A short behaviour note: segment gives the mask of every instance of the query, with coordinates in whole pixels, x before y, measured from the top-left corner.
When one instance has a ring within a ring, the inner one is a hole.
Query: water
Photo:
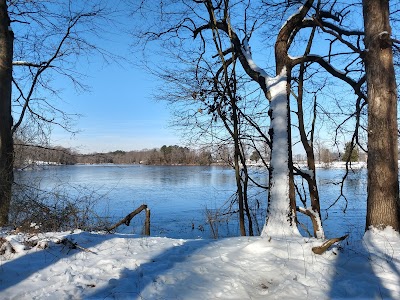
[[[321,211],[326,237],[337,237],[349,233],[349,239],[358,239],[363,235],[365,227],[367,191],[367,169],[360,169],[350,170],[343,186],[343,193],[344,197],[340,197],[341,181],[345,173],[344,169],[317,169],[317,180],[321,202]],[[334,206],[330,207],[335,201],[336,203]]]
[[[64,189],[73,197],[83,197],[86,193],[90,197],[99,199],[95,207],[98,214],[109,217],[110,222],[114,222],[124,217],[145,202],[151,210],[151,234],[155,236],[163,236],[179,238],[211,237],[213,235],[207,219],[206,209],[214,213],[222,204],[230,201],[236,189],[233,169],[224,167],[212,166],[155,166],[133,165],[77,165],[75,166],[53,166],[40,170],[29,170],[16,173],[16,180],[38,185],[44,190]],[[328,236],[340,235],[348,232],[359,234],[363,233],[366,207],[366,170],[357,170],[349,175],[343,190],[348,199],[347,203],[343,197],[330,210],[325,210],[340,196],[340,186],[336,184],[344,174],[344,170],[326,169],[319,169],[317,172],[325,229]],[[261,228],[265,217],[266,193],[252,187],[250,194],[252,203],[257,206],[257,199],[260,207],[258,216]],[[218,224],[218,236],[224,236],[238,235],[239,230],[236,215],[228,223],[222,222]],[[144,217],[135,217],[130,226],[122,229],[138,233],[141,229]],[[251,174],[265,185],[267,179],[266,173],[261,169],[253,169]],[[309,219],[300,217],[300,221],[311,229]],[[347,211],[343,212],[347,204]]]

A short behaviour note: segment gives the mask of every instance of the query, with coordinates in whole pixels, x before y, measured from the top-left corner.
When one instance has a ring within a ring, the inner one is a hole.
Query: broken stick
[[[147,209],[147,205],[144,204],[140,206],[140,207],[133,211],[124,218],[112,226],[107,229],[108,232],[110,232],[121,225],[124,224],[129,227],[131,219],[138,214],[143,210],[145,210],[149,212],[146,213],[146,217],[150,218],[150,214],[149,210]],[[146,221],[146,224],[147,222],[149,227],[150,225],[150,220]],[[147,230],[150,231],[150,229]],[[148,235],[150,234],[149,232]]]

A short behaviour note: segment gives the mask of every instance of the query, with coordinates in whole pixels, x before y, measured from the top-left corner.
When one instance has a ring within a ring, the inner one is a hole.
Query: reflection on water
[[[53,167],[42,170],[32,170],[15,173],[16,182],[39,183],[42,189],[49,190],[61,184],[67,189],[70,194],[81,193],[81,189],[73,189],[75,185],[83,186],[101,196],[101,202],[97,208],[100,213],[106,213],[118,220],[145,202],[152,211],[152,234],[179,237],[188,237],[205,236],[198,230],[198,224],[205,226],[205,207],[215,209],[230,198],[235,191],[235,180],[233,170],[225,167],[211,166],[155,166],[133,165],[78,165]],[[350,171],[343,189],[348,201],[343,197],[338,200],[335,206],[326,211],[329,206],[337,200],[340,193],[340,182],[345,170],[325,169],[317,169],[317,178],[321,200],[321,205],[325,228],[328,236],[358,231],[363,232],[366,206],[366,169]],[[252,176],[266,185],[267,179],[266,172],[261,169],[252,169]],[[265,191],[260,194],[260,190],[252,190],[251,194],[256,197],[262,206],[266,206],[267,198]],[[230,228],[230,235],[237,235],[237,224]],[[300,217],[300,221],[310,225],[307,219]],[[175,228],[182,228],[178,233]],[[192,231],[193,224],[196,229]],[[347,206],[347,212],[343,212]]]

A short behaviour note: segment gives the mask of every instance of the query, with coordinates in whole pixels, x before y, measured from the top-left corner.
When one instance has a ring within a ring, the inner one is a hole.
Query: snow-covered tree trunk
[[[271,138],[272,144],[270,168],[271,168],[268,203],[268,210],[266,222],[262,232],[263,236],[267,235],[279,236],[300,235],[296,222],[294,183],[292,168],[290,105],[290,88],[291,74],[293,65],[288,53],[291,38],[298,30],[301,26],[302,21],[311,7],[314,0],[306,0],[296,13],[290,17],[282,27],[277,37],[275,45],[276,77],[272,78],[266,77],[266,84],[270,94],[271,110]]]
[[[268,78],[266,83],[270,93],[271,121],[270,129],[272,143],[270,167],[271,169],[268,202],[268,210],[266,222],[261,235],[276,236],[300,235],[295,222],[295,212],[290,203],[290,179],[289,158],[290,154],[289,147],[291,147],[288,126],[290,126],[289,122],[288,81],[286,68],[283,68],[281,74],[273,78]]]
[[[268,215],[261,235],[280,236],[299,235],[296,222],[296,202],[295,198],[291,146],[290,99],[289,94],[292,68],[297,64],[304,62],[305,58],[296,61],[288,55],[288,50],[293,39],[302,27],[304,19],[311,8],[314,0],[304,0],[304,4],[283,24],[276,39],[275,47],[276,77],[271,76],[253,61],[251,49],[248,43],[250,37],[246,36],[241,40],[234,30],[230,23],[230,18],[227,18],[229,10],[228,2],[224,2],[225,7],[224,14],[225,18],[217,21],[215,12],[216,8],[211,0],[204,1],[211,21],[197,28],[193,32],[195,38],[205,30],[221,30],[229,37],[232,49],[248,76],[260,86],[266,97],[270,101],[271,115],[271,140],[272,148],[271,152],[269,192],[268,201]],[[319,213],[315,214],[319,219]]]

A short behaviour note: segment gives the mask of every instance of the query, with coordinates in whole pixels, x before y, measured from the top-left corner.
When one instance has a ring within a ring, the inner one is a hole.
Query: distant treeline
[[[16,143],[15,148],[16,152],[15,159],[15,167],[20,168],[33,164],[61,164],[65,165],[80,164],[105,164],[109,163],[118,164],[136,164],[159,165],[210,165],[213,161],[211,151],[205,150],[194,150],[187,147],[165,145],[158,149],[148,149],[136,151],[125,151],[119,150],[106,153],[102,153],[80,154],[67,148],[58,147],[29,146]]]
[[[168,146],[164,145],[159,149],[154,149],[148,150],[148,149],[137,151],[123,151],[119,150],[106,153],[96,153],[84,155],[80,155],[76,157],[78,163],[91,164],[113,163],[116,164],[136,164],[159,165],[210,165],[212,162],[212,156],[210,151],[202,150],[193,150],[188,148],[175,145],[173,146]]]

